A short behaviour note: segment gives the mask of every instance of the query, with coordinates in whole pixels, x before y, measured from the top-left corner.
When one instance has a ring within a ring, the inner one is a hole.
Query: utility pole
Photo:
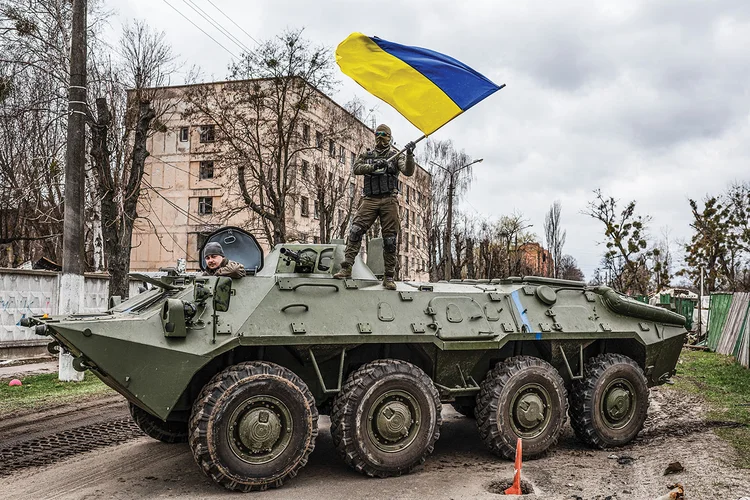
[[[701,264],[700,269],[700,286],[699,290],[698,313],[698,339],[701,340],[703,336],[702,313],[702,301],[704,293],[703,288],[703,282],[704,284],[703,277],[704,268]]]
[[[451,235],[453,219],[453,197],[455,189],[456,174],[474,164],[482,162],[481,158],[454,169],[449,169],[433,161],[429,162],[448,173],[449,178],[448,195],[448,203],[446,225],[444,237],[444,256],[445,260],[444,275],[444,279],[448,282],[451,278],[451,266],[452,262],[451,255]]]
[[[59,281],[59,312],[62,316],[81,312],[84,300],[84,261],[83,257],[84,239],[85,150],[85,126],[87,105],[86,84],[86,61],[87,57],[86,24],[87,5],[85,0],[73,0],[72,19],[69,96],[69,112],[67,130],[67,142],[65,176],[64,211],[62,274]],[[59,356],[59,379],[63,381],[83,381],[83,373],[74,370],[72,364],[72,355],[61,352]]]

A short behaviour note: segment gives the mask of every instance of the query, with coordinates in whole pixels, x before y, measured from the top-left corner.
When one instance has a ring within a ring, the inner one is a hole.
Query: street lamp
[[[451,260],[450,239],[453,215],[453,197],[455,185],[455,175],[459,172],[474,164],[482,162],[483,158],[481,158],[454,169],[449,169],[431,160],[430,163],[447,172],[449,177],[448,196],[448,204],[446,230],[444,238],[445,240],[444,246],[445,258],[445,280],[447,281],[451,279]]]

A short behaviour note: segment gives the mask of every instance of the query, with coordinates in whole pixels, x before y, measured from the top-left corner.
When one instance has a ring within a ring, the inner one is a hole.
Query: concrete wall
[[[0,359],[14,357],[19,353],[29,353],[29,348],[45,345],[49,340],[36,336],[31,329],[17,326],[21,319],[26,316],[43,314],[56,315],[58,310],[58,287],[59,273],[50,271],[9,269],[0,268]],[[85,282],[84,314],[107,310],[108,296],[109,275],[86,274]],[[131,282],[131,295],[137,292],[138,282]]]

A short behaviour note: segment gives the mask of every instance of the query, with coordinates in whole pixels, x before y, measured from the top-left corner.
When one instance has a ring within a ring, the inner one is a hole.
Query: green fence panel
[[[660,294],[659,299],[660,297],[660,304],[664,305],[668,305],[671,304],[671,294]]]
[[[675,311],[679,314],[684,316],[686,320],[686,329],[692,332],[693,326],[693,311],[695,307],[695,302],[689,299],[679,299],[678,297],[675,301]]]
[[[709,319],[707,335],[707,345],[710,350],[715,351],[717,347],[722,334],[723,327],[726,322],[729,311],[732,301],[732,294],[720,293],[710,294]]]
[[[649,301],[648,296],[642,295],[636,295],[631,298],[635,299],[637,301],[648,304]]]

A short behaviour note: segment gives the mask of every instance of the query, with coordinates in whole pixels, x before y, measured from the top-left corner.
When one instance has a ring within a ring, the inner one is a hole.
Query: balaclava
[[[392,138],[391,135],[391,130],[388,126],[384,124],[380,124],[376,129],[376,148],[381,150],[386,149],[390,147]],[[378,135],[377,136],[378,132],[383,132],[387,135]]]

